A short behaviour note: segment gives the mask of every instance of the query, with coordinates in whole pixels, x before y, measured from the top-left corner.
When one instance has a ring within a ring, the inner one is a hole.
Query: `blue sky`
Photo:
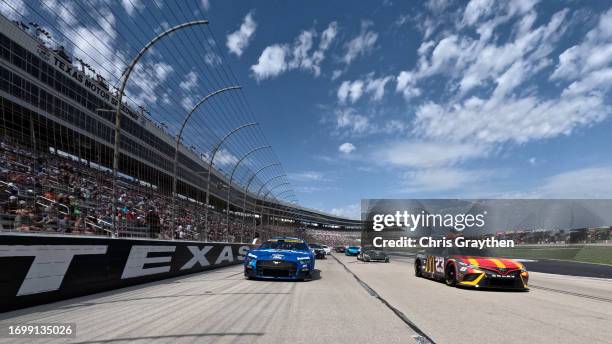
[[[559,197],[612,197],[612,126],[610,118],[612,75],[612,4],[601,1],[546,1],[522,0],[503,2],[488,0],[460,1],[435,0],[423,2],[382,1],[355,2],[211,1],[176,10],[181,19],[208,18],[219,49],[239,80],[264,133],[284,167],[302,205],[348,216],[358,216],[360,198]],[[143,6],[151,6],[151,2],[128,0],[111,5],[115,17],[147,16]],[[163,102],[163,82],[150,87],[151,97],[142,96],[146,87],[132,89],[132,96],[152,103]],[[174,4],[158,1],[155,9],[165,14]],[[177,75],[188,82],[188,74]],[[121,52],[122,45],[111,43]]]

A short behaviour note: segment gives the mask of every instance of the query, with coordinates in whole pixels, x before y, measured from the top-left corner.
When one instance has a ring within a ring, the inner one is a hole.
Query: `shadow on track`
[[[312,278],[302,281],[297,280],[277,279],[256,278],[249,279],[252,281],[267,282],[310,282],[318,280],[322,278],[321,275],[321,271],[317,269],[316,268],[313,272]]]

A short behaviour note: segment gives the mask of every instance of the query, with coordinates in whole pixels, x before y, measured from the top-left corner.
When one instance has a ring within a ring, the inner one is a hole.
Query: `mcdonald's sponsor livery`
[[[528,290],[528,281],[529,275],[523,264],[512,259],[491,257],[487,255],[486,250],[453,247],[449,248],[431,248],[417,254],[415,261],[415,276],[444,281],[447,285],[452,286],[480,288],[494,288],[524,290]]]

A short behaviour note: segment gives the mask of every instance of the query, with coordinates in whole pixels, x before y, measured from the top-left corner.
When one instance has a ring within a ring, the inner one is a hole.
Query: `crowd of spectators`
[[[309,243],[316,243],[326,245],[332,247],[352,245],[359,245],[361,235],[361,231],[343,230],[331,230],[323,229],[307,228],[296,226],[292,227],[276,226],[269,226],[270,230],[266,234],[271,237],[276,236],[280,236],[297,237],[302,239]],[[267,240],[267,237],[262,238]]]
[[[149,185],[125,178],[120,178],[117,187],[116,210],[113,206],[112,174],[96,165],[66,154],[34,152],[19,145],[2,141],[0,148],[0,229],[37,232],[161,238],[170,239],[174,233],[175,239],[200,239],[200,229],[209,228],[201,234],[211,241],[232,241],[242,239],[244,227],[240,221],[231,221],[228,233],[225,215],[213,210],[209,211],[208,226],[204,226],[204,204],[189,200],[178,199],[174,232],[171,228],[173,212],[171,197],[162,194]],[[118,222],[118,231],[114,231],[113,216]]]

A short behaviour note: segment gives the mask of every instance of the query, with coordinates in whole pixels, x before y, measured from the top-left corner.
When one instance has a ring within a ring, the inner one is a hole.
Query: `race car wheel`
[[[422,277],[421,264],[419,260],[416,260],[414,264],[415,270],[415,276],[418,277]]]
[[[445,276],[445,281],[448,286],[455,286],[457,282],[456,273],[455,269],[453,265],[448,265],[446,269]]]

